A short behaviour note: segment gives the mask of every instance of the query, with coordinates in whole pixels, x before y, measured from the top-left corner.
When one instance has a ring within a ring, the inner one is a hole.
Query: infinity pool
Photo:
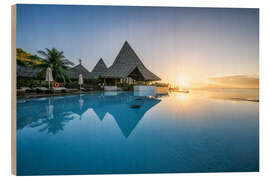
[[[188,94],[174,93],[163,96],[143,96],[129,92],[107,93],[97,93],[22,100],[18,100],[17,105],[17,175],[70,174],[155,173],[217,172],[244,171],[259,171],[259,102],[212,96],[213,92],[206,92],[192,91]]]

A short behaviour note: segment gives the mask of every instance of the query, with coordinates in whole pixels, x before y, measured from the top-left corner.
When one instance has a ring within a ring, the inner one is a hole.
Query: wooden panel
[[[16,163],[17,159],[16,154],[16,5],[13,5],[11,9],[11,37],[11,69],[11,95],[11,120],[11,168],[12,174],[16,175],[17,173]]]

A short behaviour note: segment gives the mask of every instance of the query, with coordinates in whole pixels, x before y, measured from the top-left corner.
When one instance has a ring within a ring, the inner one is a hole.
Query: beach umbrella
[[[80,90],[81,90],[81,86],[83,83],[83,77],[81,73],[79,76],[79,81],[78,82],[80,86]]]
[[[48,81],[49,89],[50,87],[50,82],[54,81],[53,80],[53,77],[51,68],[49,66],[46,71],[46,79],[44,80]]]

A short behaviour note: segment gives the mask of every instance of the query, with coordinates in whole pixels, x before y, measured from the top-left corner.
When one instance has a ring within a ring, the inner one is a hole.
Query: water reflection
[[[193,90],[191,91],[191,95],[194,97],[202,97],[202,96],[209,99],[218,99],[222,100],[239,101],[246,101],[259,102],[259,89],[206,89],[202,90]]]
[[[69,121],[76,119],[75,115],[78,115],[81,121],[82,116],[87,110],[92,109],[101,122],[107,113],[113,116],[123,135],[127,138],[135,128],[144,115],[144,114],[161,101],[155,97],[141,96],[136,96],[130,93],[105,94],[97,93],[95,94],[85,94],[62,97],[58,97],[42,98],[23,101],[17,103],[17,129],[19,130],[26,127],[35,128],[39,128],[38,132],[45,132],[51,134],[56,134],[61,131],[63,131]]]
[[[36,99],[19,101],[17,105],[17,129],[20,130],[27,126],[33,128],[40,128],[38,132],[45,132],[53,134],[63,131],[66,124],[71,120],[76,119],[76,114],[82,121],[82,116],[87,110],[92,109],[101,122],[107,113],[113,116],[122,133],[127,138],[135,128],[146,112],[160,102],[163,97],[175,96],[181,103],[181,109],[187,109],[183,105],[189,107],[188,111],[193,109],[193,107],[188,106],[191,99],[198,99],[200,98],[245,101],[253,101],[258,102],[258,91],[250,90],[210,90],[198,91],[194,90],[188,94],[174,93],[161,96],[138,93],[139,92],[129,93],[109,92],[101,93],[85,94],[61,97],[40,98]],[[170,103],[177,107],[176,103]]]
[[[207,172],[250,171],[259,171],[259,103],[247,101],[234,101],[212,98],[214,93],[207,91],[190,91],[190,93],[173,93],[160,97],[155,96],[147,97],[136,96],[132,93],[125,92],[121,93],[107,94],[101,93],[27,100],[18,102],[17,145],[17,172],[22,175],[61,174],[96,174],[129,173]]]

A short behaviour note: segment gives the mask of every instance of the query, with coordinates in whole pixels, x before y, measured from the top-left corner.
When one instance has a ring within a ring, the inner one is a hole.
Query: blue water
[[[17,175],[69,174],[148,173],[220,172],[253,171],[259,171],[259,103],[248,101],[235,101],[222,98],[213,98],[196,92],[187,94],[174,93],[164,96],[152,96],[148,97],[138,96],[130,92],[122,92],[120,93],[93,93],[89,94],[18,100],[17,105]]]

